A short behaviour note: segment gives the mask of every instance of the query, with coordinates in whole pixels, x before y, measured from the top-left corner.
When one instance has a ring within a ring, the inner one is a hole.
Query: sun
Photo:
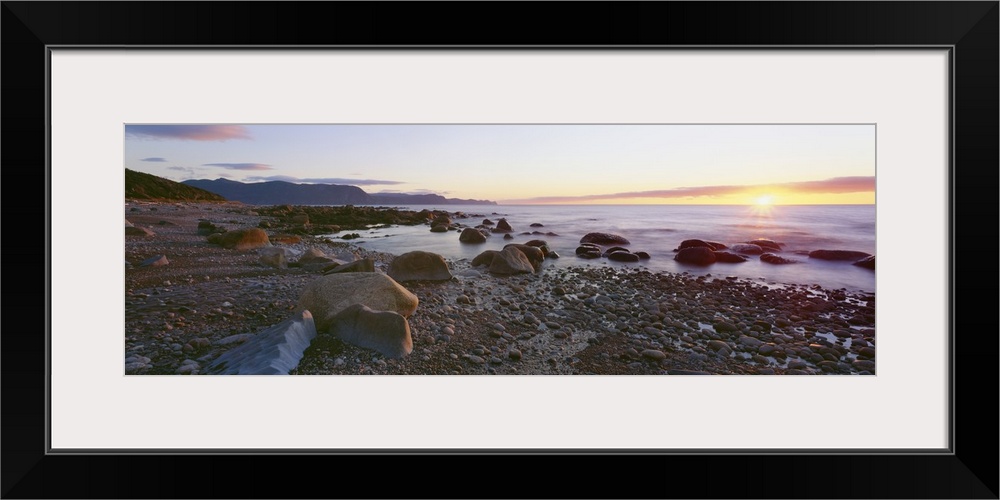
[[[756,199],[755,204],[760,207],[764,207],[769,206],[773,204],[773,196],[769,195],[762,195]]]

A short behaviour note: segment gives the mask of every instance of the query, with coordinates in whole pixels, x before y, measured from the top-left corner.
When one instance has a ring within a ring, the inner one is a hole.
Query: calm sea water
[[[502,234],[494,234],[483,244],[463,244],[458,241],[458,232],[431,233],[428,226],[403,226],[369,230],[353,242],[369,249],[398,254],[413,250],[422,250],[440,254],[449,259],[472,259],[485,249],[499,250],[507,243],[543,238],[562,258],[545,261],[545,267],[590,265],[646,268],[651,271],[687,272],[693,275],[734,276],[753,279],[763,278],[768,283],[812,285],[875,292],[875,272],[844,262],[821,261],[800,254],[819,249],[863,251],[876,254],[875,205],[834,205],[751,207],[743,206],[665,205],[591,206],[569,205],[451,206],[444,207],[419,206],[401,207],[415,210],[438,209],[469,214],[470,218],[453,220],[468,226],[479,225],[485,217],[495,222],[504,216],[514,229],[515,240],[504,240]],[[728,245],[758,238],[770,239],[785,245],[780,255],[802,261],[792,265],[774,265],[761,262],[753,255],[745,263],[716,263],[705,268],[675,262],[673,249],[686,239],[700,239],[721,242]],[[632,263],[611,262],[604,258],[591,260],[576,258],[575,251],[581,237],[590,232],[606,232],[622,235],[632,243],[626,246],[632,251],[646,251],[652,259]],[[533,231],[552,232],[559,236],[520,234]],[[537,222],[544,227],[529,227]]]

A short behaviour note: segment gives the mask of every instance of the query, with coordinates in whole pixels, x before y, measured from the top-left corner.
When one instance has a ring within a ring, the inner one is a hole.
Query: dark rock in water
[[[387,273],[390,277],[399,282],[408,281],[421,281],[425,280],[436,281],[445,281],[453,278],[447,264],[441,255],[434,253],[422,251],[411,251],[398,256],[391,262]]]
[[[596,253],[600,254],[602,252],[599,246],[591,244],[583,244],[576,249],[577,254],[598,252]]]
[[[473,244],[486,242],[486,237],[478,229],[466,227],[462,232],[460,236],[459,241],[463,243],[473,243]]]
[[[522,250],[516,246],[508,246],[501,251],[493,258],[489,268],[489,272],[497,274],[512,274],[531,273],[536,270],[532,263]]]
[[[699,239],[689,239],[681,242],[681,244],[677,248],[677,250],[681,250],[687,248],[706,247],[712,250],[717,250],[714,246],[707,242]]]
[[[482,265],[490,266],[492,262],[495,257],[499,254],[499,251],[493,250],[488,250],[481,253],[474,258],[471,264],[474,267]]]
[[[544,227],[543,224],[539,223],[532,223],[531,222],[530,227]]]
[[[875,269],[875,256],[874,255],[867,257],[858,261],[854,262],[853,265],[873,270]]]
[[[371,258],[365,258],[348,263],[329,266],[323,269],[323,274],[345,273],[356,272],[375,272],[374,260]]]
[[[401,358],[412,352],[413,345],[410,328],[405,317],[393,311],[375,311],[362,304],[355,304],[344,309],[333,318],[330,328],[330,333],[347,343],[365,348],[374,349],[389,358]]]
[[[748,259],[740,255],[735,254],[727,251],[715,251],[714,253],[718,262],[731,263],[739,263],[746,262]]]
[[[356,239],[361,237],[360,234],[356,233],[349,233],[351,234],[346,234],[340,237],[344,240],[349,240]]]
[[[450,231],[449,230],[449,225],[439,224],[437,225],[433,225],[430,230],[430,232],[441,233]]]
[[[618,251],[610,253],[607,257],[609,260],[623,262],[639,262],[639,256],[628,252]]]
[[[603,254],[605,257],[611,253],[620,251],[629,252],[629,250],[623,247],[618,246],[615,246],[608,248]]]
[[[505,218],[501,218],[497,223],[495,229],[494,227],[493,232],[498,233],[508,233],[513,232],[513,228],[510,225]]]
[[[857,261],[871,256],[872,255],[861,251],[838,250],[817,250],[809,252],[809,257],[824,260],[847,261]]]
[[[482,221],[482,225],[486,226],[490,226],[494,225],[494,222],[489,219],[485,219]]]
[[[767,249],[775,251],[781,251],[781,244],[767,239],[755,239],[757,240],[746,241],[745,244],[753,244],[761,247]]]
[[[139,267],[152,267],[161,266],[169,264],[169,262],[165,255],[157,255],[146,259],[139,264]]]
[[[238,346],[226,352],[207,365],[201,373],[224,375],[258,375],[287,374],[298,365],[304,353],[317,333],[313,318],[309,310],[303,310],[291,318],[271,327],[264,331],[253,336]]]
[[[733,252],[741,254],[750,255],[759,255],[765,252],[764,251],[763,248],[757,245],[753,244],[735,244],[728,249]]]
[[[596,252],[589,252],[579,253],[576,255],[580,258],[589,259],[596,259],[601,257],[601,253],[598,251]]]
[[[435,217],[431,225],[433,226],[442,225],[448,226],[452,225],[453,221],[448,215],[444,214],[440,214]]]
[[[715,263],[717,259],[714,252],[709,247],[693,247],[680,250],[675,256],[674,260],[685,263],[697,265],[709,265]]]
[[[782,257],[771,253],[765,253],[760,256],[760,260],[766,263],[779,265],[784,264],[791,264],[798,263],[799,261]]]
[[[547,242],[544,240],[534,239],[525,243],[525,245],[539,248],[542,252],[544,257],[548,258],[548,257],[551,252]]]
[[[641,251],[637,251],[639,252],[635,252],[635,253],[639,258],[643,260],[650,259],[651,257],[647,252]]]
[[[709,241],[705,241],[705,243],[706,243],[713,247],[714,250],[724,250],[728,248],[725,244],[719,242]]]
[[[550,250],[546,255],[547,260],[548,259],[557,259],[560,257],[558,253]]]
[[[506,240],[514,239],[514,237],[510,234],[505,234],[503,238]]]
[[[595,233],[587,233],[585,236],[581,238],[580,243],[591,243],[603,245],[612,245],[621,244],[626,245],[630,244],[629,240],[619,235],[604,233]]]

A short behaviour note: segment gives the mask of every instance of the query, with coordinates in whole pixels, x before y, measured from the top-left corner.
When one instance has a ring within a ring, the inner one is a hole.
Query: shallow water
[[[351,242],[369,249],[397,254],[413,250],[423,250],[440,254],[449,259],[471,259],[486,249],[500,250],[507,243],[543,238],[562,258],[545,261],[547,267],[578,265],[638,267],[654,271],[687,272],[693,275],[735,276],[773,283],[819,285],[825,288],[875,292],[875,272],[843,262],[808,259],[807,252],[818,249],[859,251],[876,254],[875,205],[776,206],[764,208],[742,206],[666,205],[591,206],[517,205],[509,206],[453,205],[443,207],[418,206],[400,207],[415,210],[438,209],[469,214],[469,218],[456,218],[454,222],[469,226],[479,225],[484,217],[496,222],[503,216],[513,226],[515,239],[506,241],[501,234],[493,234],[484,244],[463,244],[458,241],[458,232],[431,233],[428,226],[404,226],[358,231],[362,237]],[[720,242],[729,245],[759,238],[769,239],[784,244],[782,256],[802,261],[798,264],[776,265],[764,263],[752,255],[745,263],[718,263],[703,267],[674,262],[674,250],[684,239],[700,239]],[[590,232],[606,232],[622,235],[630,241],[629,250],[649,252],[651,259],[636,263],[619,263],[601,259],[587,260],[576,257],[575,252],[581,237]],[[558,235],[521,235],[533,231]],[[540,223],[544,227],[529,227],[533,223]]]

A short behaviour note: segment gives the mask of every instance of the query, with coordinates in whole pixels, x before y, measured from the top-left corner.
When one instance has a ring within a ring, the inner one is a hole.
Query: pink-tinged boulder
[[[240,250],[246,250],[272,246],[265,231],[258,228],[251,228],[249,229],[240,229],[226,232],[221,235],[218,241],[225,248]]]
[[[380,273],[339,273],[321,276],[307,285],[299,299],[297,310],[307,310],[311,311],[319,331],[325,331],[334,317],[344,309],[355,304],[363,304],[374,310],[395,312],[407,318],[417,309],[418,297],[388,276]]]
[[[586,234],[585,236],[581,238],[580,243],[592,243],[602,245],[613,245],[622,244],[626,245],[630,244],[629,240],[619,235],[607,233],[594,232]]]
[[[872,255],[861,251],[838,250],[817,250],[809,252],[808,257],[824,260],[845,261],[857,261],[871,256]]]
[[[493,260],[500,252],[495,250],[486,250],[478,255],[474,258],[471,264],[474,267],[485,265],[486,266],[490,266]]]
[[[759,255],[765,252],[764,251],[763,248],[757,245],[753,244],[736,244],[729,248],[732,252],[748,255]]]
[[[360,347],[376,350],[388,358],[401,358],[412,352],[413,346],[411,331],[406,318],[396,312],[388,311],[376,311],[361,304],[355,304],[346,308],[331,319],[330,333],[347,343]]]
[[[771,253],[765,253],[760,256],[760,260],[763,262],[777,265],[798,263],[799,261],[782,257]]]
[[[517,247],[511,246],[505,248],[494,256],[490,264],[489,272],[496,274],[509,275],[513,274],[530,273],[535,271],[534,267],[528,257]]]
[[[745,262],[749,259],[740,255],[725,251],[715,251],[714,253],[716,257],[717,262],[730,263],[740,263]]]
[[[390,263],[387,274],[398,282],[413,281],[446,281],[453,278],[447,264],[442,256],[436,253],[421,251],[411,251],[398,256]]]
[[[486,236],[476,228],[466,227],[460,235],[459,240],[462,243],[473,243],[471,244],[486,243]]]
[[[707,247],[691,247],[680,250],[675,256],[674,260],[684,263],[704,266],[712,264],[717,261],[714,251]]]
[[[867,257],[858,261],[854,262],[853,265],[873,270],[875,269],[875,256],[874,255]]]
[[[544,254],[541,248],[522,244],[508,244],[503,248],[514,247],[520,250],[528,259],[532,266],[534,271],[538,271],[544,258]]]
[[[513,229],[505,218],[502,218],[496,223],[496,227],[492,231],[496,233],[508,233],[513,232]]]

